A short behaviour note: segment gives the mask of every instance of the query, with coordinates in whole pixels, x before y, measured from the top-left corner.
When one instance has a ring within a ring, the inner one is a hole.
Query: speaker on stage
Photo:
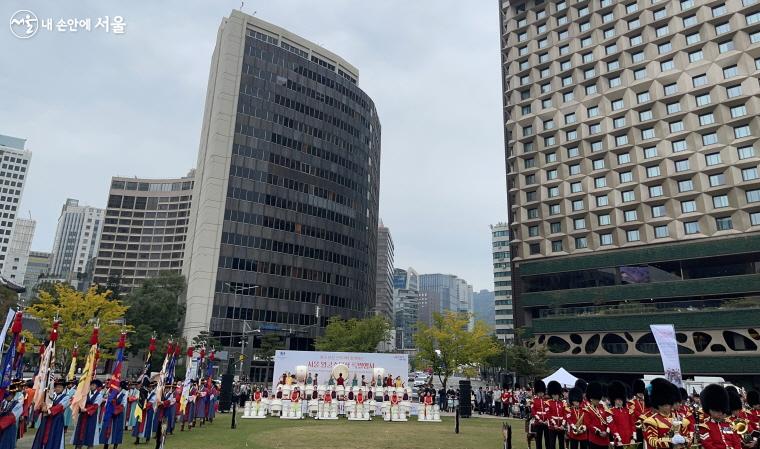
[[[233,382],[234,376],[231,374],[223,374],[222,377],[221,388],[219,402],[219,408],[220,412],[228,412],[230,409],[232,404]]]
[[[471,385],[469,380],[459,380],[459,411],[460,417],[465,418],[470,418],[472,413],[471,394]]]

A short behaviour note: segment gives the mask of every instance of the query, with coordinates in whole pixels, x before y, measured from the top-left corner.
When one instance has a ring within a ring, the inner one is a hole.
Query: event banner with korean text
[[[345,385],[350,385],[355,374],[360,383],[363,374],[369,385],[377,368],[381,368],[386,376],[391,375],[394,379],[399,375],[406,386],[408,379],[409,366],[407,354],[370,353],[332,352],[277,350],[274,359],[274,382],[275,386],[281,378],[283,373],[297,374],[298,367],[305,367],[310,376],[318,375],[318,383],[324,385],[328,383],[331,374],[335,365],[342,364],[348,367],[348,377]]]

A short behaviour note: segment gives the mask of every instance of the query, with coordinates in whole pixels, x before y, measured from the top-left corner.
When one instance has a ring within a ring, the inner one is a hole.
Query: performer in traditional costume
[[[22,383],[14,383],[9,386],[7,390],[2,391],[5,397],[0,403],[0,449],[15,449],[18,433],[18,422],[23,412],[23,400],[19,400],[16,394],[22,387]]]
[[[127,421],[125,430],[129,430],[134,428],[137,423],[137,408],[136,406],[140,396],[139,390],[135,382],[129,382],[129,390],[127,394],[127,414],[126,412]]]
[[[292,410],[292,414],[301,417],[301,405],[300,401],[301,397],[301,394],[298,387],[296,386],[291,393],[290,398]]]
[[[197,393],[197,387],[196,389],[197,381],[193,379],[189,387],[188,396],[186,401],[184,413],[182,416],[182,423],[180,431],[184,431],[186,424],[189,432],[194,424],[195,414],[195,401]]]
[[[73,412],[71,407],[67,407],[64,412],[64,431],[67,432],[69,427],[70,427],[72,422]],[[64,391],[67,394],[73,399],[73,397],[76,392],[76,387],[78,382],[76,378],[69,381],[67,386]]]
[[[590,449],[607,449],[610,443],[609,432],[609,425],[612,418],[607,408],[602,401],[604,393],[602,385],[598,382],[592,382],[587,385],[586,393],[587,403],[584,409],[584,421],[588,431],[588,445]]]
[[[549,398],[546,402],[546,415],[548,442],[547,449],[565,449],[564,436],[566,409],[565,402],[561,399],[562,393],[562,388],[560,383],[556,381],[550,381],[547,387],[547,391]]]
[[[426,419],[430,416],[431,416],[433,412],[432,408],[433,404],[433,399],[432,394],[428,392],[424,395],[423,404],[423,415]]]
[[[619,381],[613,381],[608,388],[608,395],[612,405],[610,411],[612,419],[609,425],[611,440],[613,446],[621,447],[630,444],[635,440],[635,418],[630,408],[626,406],[627,399],[626,385]]]
[[[41,417],[39,428],[32,444],[32,449],[63,449],[65,444],[64,437],[64,426],[63,411],[71,404],[71,397],[64,392],[66,384],[65,380],[61,379],[55,381],[54,386],[54,391],[51,396],[52,400],[52,405],[48,408],[47,401],[43,401],[40,412]]]
[[[149,384],[148,391],[144,404],[144,408],[142,411],[142,415],[137,425],[133,429],[132,436],[136,437],[135,444],[140,444],[140,438],[144,438],[146,442],[149,441],[152,436],[154,417],[157,404],[156,391],[155,393],[156,382],[154,381]]]
[[[122,444],[125,424],[128,391],[127,393],[128,384],[126,381],[122,381],[118,384],[116,396],[112,399],[106,398],[106,400],[110,400],[112,409],[110,417],[105,416],[100,433],[100,443],[104,445],[104,449],[109,449],[109,445],[113,445],[113,449],[117,449],[120,444]]]
[[[536,442],[536,449],[543,449],[545,444],[546,448],[549,449],[549,439],[547,421],[548,406],[544,397],[546,390],[546,384],[541,380],[536,380],[534,384],[533,395],[531,407],[531,422],[530,420],[531,431],[535,434]]]
[[[566,416],[567,432],[567,437],[570,449],[588,449],[588,438],[587,427],[584,423],[584,410],[581,405],[583,402],[583,391],[576,386],[568,391],[568,401],[569,405]]]
[[[91,448],[99,443],[99,413],[100,407],[103,397],[100,389],[102,386],[102,381],[95,379],[90,382],[90,391],[87,395],[85,408],[79,412],[75,429],[72,440],[72,444],[78,449],[85,447]]]
[[[702,390],[700,397],[700,401],[706,418],[699,424],[696,437],[704,449],[741,449],[741,440],[735,433],[730,424],[725,418],[725,411],[729,409],[729,399],[728,394],[722,386],[717,384],[710,384]]]
[[[679,449],[685,447],[687,440],[680,432],[688,427],[688,422],[683,422],[676,417],[673,411],[673,405],[676,401],[677,388],[664,378],[656,378],[651,383],[650,398],[653,410],[653,414],[644,421],[644,434],[648,449]]]
[[[165,413],[167,424],[166,431],[168,435],[172,435],[176,424],[177,410],[177,392],[173,384],[165,385],[165,391],[166,391],[164,404],[165,408],[164,414]]]

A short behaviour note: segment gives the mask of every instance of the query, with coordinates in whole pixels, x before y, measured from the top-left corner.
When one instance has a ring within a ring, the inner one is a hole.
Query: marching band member
[[[696,429],[695,424],[695,420],[691,409],[688,405],[688,394],[685,388],[676,386],[674,408],[673,406],[674,413],[678,419],[683,420],[688,423],[683,434],[683,435],[687,440],[687,446],[691,446]]]
[[[547,391],[549,398],[546,402],[546,419],[548,440],[547,445],[547,449],[565,449],[564,436],[564,431],[566,411],[566,406],[564,402],[561,398],[562,394],[562,386],[556,381],[550,381],[547,387]]]
[[[43,401],[39,428],[32,444],[32,449],[60,449],[64,448],[64,426],[63,411],[68,408],[71,402],[71,397],[63,391],[67,383],[62,379],[57,379],[54,384],[54,391],[52,395],[52,406],[48,408],[47,401]]]
[[[651,391],[650,396],[653,412],[643,423],[645,440],[649,449],[679,449],[685,447],[686,439],[680,432],[688,427],[688,422],[680,421],[673,411],[673,405],[676,399],[676,389],[668,380],[661,378],[656,378],[651,383]]]
[[[588,445],[590,449],[607,449],[610,441],[609,436],[609,424],[612,418],[603,402],[601,402],[603,395],[603,386],[597,382],[592,382],[588,384],[586,391],[586,397],[588,401],[584,409],[584,422],[588,430]]]
[[[728,394],[724,388],[717,384],[710,384],[701,392],[700,399],[705,416],[705,420],[698,426],[698,438],[704,449],[741,449],[741,441],[734,432],[729,422],[724,419],[725,417],[724,411],[729,409],[729,399]]]
[[[98,426],[98,413],[103,397],[99,390],[102,386],[102,381],[95,379],[90,382],[90,391],[87,396],[85,408],[79,414],[72,443],[78,449],[84,446],[91,448],[98,443],[99,439]]]
[[[587,428],[584,422],[584,410],[581,405],[583,401],[583,393],[581,389],[574,387],[568,392],[568,401],[569,405],[566,416],[567,430],[567,438],[569,442],[569,449],[588,449],[588,437]]]
[[[733,385],[726,388],[729,404],[728,411],[730,414],[727,419],[737,437],[741,443],[741,447],[749,449],[756,447],[757,441],[752,439],[752,433],[755,430],[749,415],[744,409],[742,399],[737,389]],[[742,425],[743,429],[739,430]]]
[[[631,409],[625,406],[627,399],[626,386],[621,382],[613,380],[608,389],[609,398],[613,406],[610,411],[612,419],[609,426],[613,446],[624,446],[629,444],[635,440],[635,418],[631,411]]]
[[[754,426],[755,430],[760,430],[760,393],[756,390],[752,390],[747,393],[747,404],[750,410],[748,411],[750,419]]]
[[[533,397],[531,407],[531,421],[532,429],[535,434],[536,442],[536,449],[543,449],[545,440],[547,449],[549,449],[549,439],[547,425],[547,413],[548,409],[544,395],[546,391],[546,384],[541,380],[536,380],[534,386]]]
[[[636,431],[636,441],[643,442],[643,437],[642,428],[644,419],[648,416],[650,412],[647,406],[645,397],[646,393],[646,387],[644,381],[638,378],[633,384],[633,392],[634,396],[628,403],[628,408],[634,420],[634,424]]]

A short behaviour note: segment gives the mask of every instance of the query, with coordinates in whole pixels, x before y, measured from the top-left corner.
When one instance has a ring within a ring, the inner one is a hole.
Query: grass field
[[[503,421],[498,419],[476,418],[460,420],[460,434],[454,433],[454,418],[446,417],[442,423],[418,423],[415,419],[405,423],[387,423],[380,420],[366,422],[298,420],[282,420],[277,418],[237,420],[237,429],[230,429],[230,415],[219,415],[212,425],[186,432],[178,432],[168,438],[166,448],[201,449],[243,448],[249,449],[300,448],[371,449],[452,449],[482,449],[502,447],[501,426]],[[513,427],[513,449],[527,449],[522,420],[509,420]],[[128,442],[124,447],[134,447]]]

